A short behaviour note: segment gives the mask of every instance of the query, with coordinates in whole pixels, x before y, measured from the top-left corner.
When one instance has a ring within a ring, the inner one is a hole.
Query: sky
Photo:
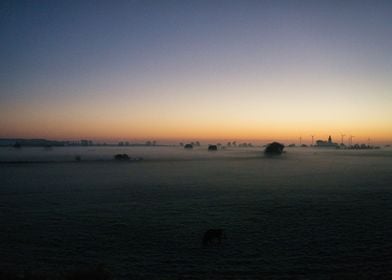
[[[192,139],[263,140],[282,140],[293,141],[301,137],[305,143],[314,135],[315,139],[325,139],[331,134],[337,141],[341,134],[353,135],[357,141],[392,142],[392,1],[203,1],[38,1],[1,0],[0,6],[0,138],[18,137],[59,139],[130,140],[154,139],[163,141]]]

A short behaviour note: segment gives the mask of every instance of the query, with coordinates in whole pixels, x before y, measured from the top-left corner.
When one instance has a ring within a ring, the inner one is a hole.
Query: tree
[[[264,152],[267,154],[274,155],[278,155],[282,154],[284,147],[284,145],[280,143],[276,142],[269,143],[266,147]]]

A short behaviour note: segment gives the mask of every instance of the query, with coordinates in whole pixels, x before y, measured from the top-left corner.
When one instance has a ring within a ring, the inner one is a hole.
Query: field
[[[235,148],[208,153],[205,147],[187,151],[179,147],[70,147],[47,150],[40,148],[0,148],[0,269],[22,271],[26,269],[51,273],[104,264],[116,279],[316,279],[370,279],[392,278],[392,149],[358,151],[305,148],[287,148],[286,153],[278,157],[265,157],[260,148]],[[223,228],[227,237],[221,242],[202,247],[202,235],[209,228]],[[116,162],[111,158],[118,153],[126,153],[133,157],[143,157],[142,161]],[[80,163],[74,160],[78,154],[81,158]]]

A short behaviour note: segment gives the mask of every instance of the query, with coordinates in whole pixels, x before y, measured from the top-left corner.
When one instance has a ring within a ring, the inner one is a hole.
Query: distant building
[[[339,146],[338,144],[333,142],[331,136],[329,136],[328,139],[328,141],[321,140],[317,140],[316,143],[316,147],[320,147],[333,148],[338,148]]]
[[[58,146],[64,146],[66,142],[62,141],[58,141],[42,139],[19,139],[3,138],[1,139],[0,140],[0,146],[14,146],[17,144],[16,146],[31,147],[39,147]]]

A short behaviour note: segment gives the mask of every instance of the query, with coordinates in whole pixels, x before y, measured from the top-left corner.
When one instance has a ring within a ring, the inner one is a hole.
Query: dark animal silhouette
[[[277,142],[273,142],[269,144],[268,144],[265,149],[265,154],[272,155],[278,155],[282,154],[284,147],[284,145]]]
[[[216,242],[221,243],[223,238],[224,240],[226,237],[224,233],[223,229],[209,229],[204,233],[203,240],[203,245],[208,245],[214,243],[212,242]]]
[[[185,144],[184,148],[187,149],[193,149],[193,145],[191,144]]]
[[[114,157],[115,160],[120,161],[129,161],[130,159],[130,157],[126,154],[116,154]]]
[[[217,151],[218,150],[217,145],[209,145],[208,150],[211,151]]]

